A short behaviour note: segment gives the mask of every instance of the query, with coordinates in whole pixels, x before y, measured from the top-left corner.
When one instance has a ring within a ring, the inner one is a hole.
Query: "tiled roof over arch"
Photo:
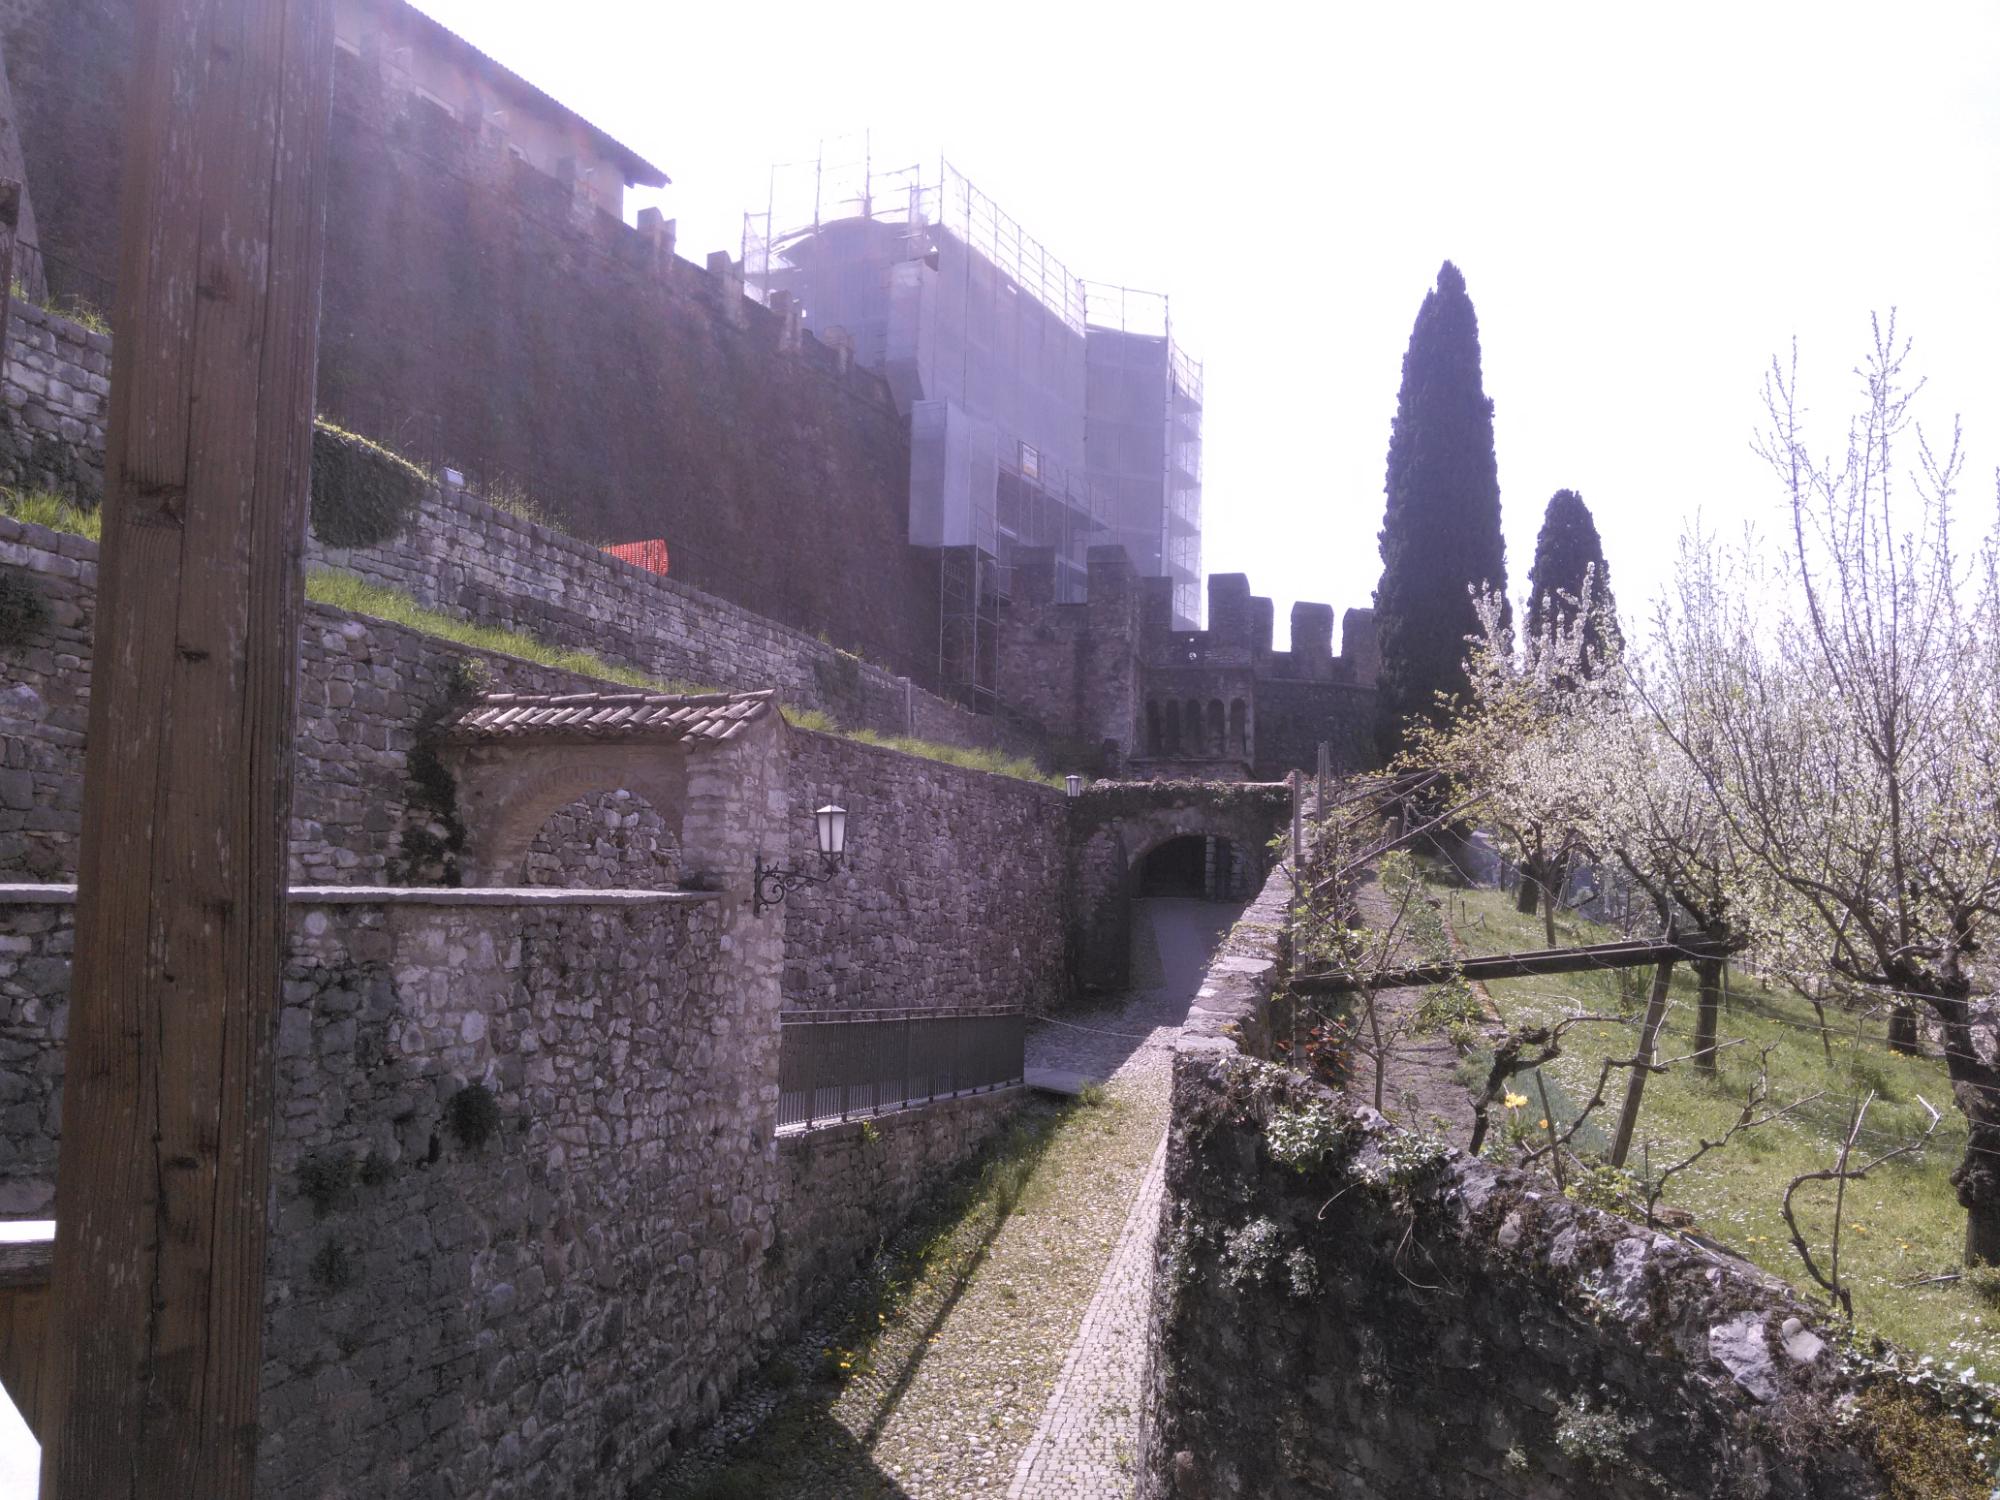
[[[752,721],[775,709],[774,690],[750,692],[682,695],[640,693],[590,693],[559,695],[487,694],[452,725],[445,736],[450,743],[466,744],[533,739],[573,741],[642,739],[665,744],[688,740],[727,742],[742,733]]]

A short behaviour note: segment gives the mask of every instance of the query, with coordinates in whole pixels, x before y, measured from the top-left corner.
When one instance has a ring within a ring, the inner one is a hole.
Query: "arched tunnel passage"
[[[1213,835],[1189,834],[1167,839],[1148,852],[1139,862],[1133,894],[1141,898],[1172,897],[1229,900],[1244,900],[1240,868],[1235,848],[1228,838]]]

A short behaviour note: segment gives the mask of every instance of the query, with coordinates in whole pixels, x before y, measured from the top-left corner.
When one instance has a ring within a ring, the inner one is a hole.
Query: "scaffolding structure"
[[[1124,544],[1140,575],[1172,578],[1175,629],[1198,629],[1202,611],[1201,530],[1201,444],[1202,368],[1174,340],[1169,298],[1164,294],[1099,283],[1086,283],[1086,475],[1100,501],[1109,541]]]
[[[974,706],[993,706],[993,625],[1015,561],[1026,551],[1046,549],[1056,559],[1056,599],[1072,603],[1086,596],[1088,547],[1109,540],[1125,541],[1140,571],[1165,572],[1178,559],[1199,612],[1199,373],[1165,337],[1157,375],[1134,376],[1122,400],[1171,389],[1189,392],[1182,424],[1192,423],[1192,489],[1183,494],[1178,530],[1168,524],[1177,462],[1173,404],[1165,400],[1119,430],[1120,451],[1151,443],[1150,489],[1119,465],[1099,473],[1090,434],[1092,310],[1086,284],[952,165],[878,167],[868,136],[824,142],[811,160],[773,168],[766,208],[744,216],[743,271],[746,289],[767,303],[782,292],[797,300],[803,325],[821,335],[844,334],[859,362],[882,373],[911,426],[910,542],[940,550],[939,665],[941,683]],[[1147,525],[1131,520],[1141,492],[1153,496]],[[1152,357],[1137,334],[1129,354]]]

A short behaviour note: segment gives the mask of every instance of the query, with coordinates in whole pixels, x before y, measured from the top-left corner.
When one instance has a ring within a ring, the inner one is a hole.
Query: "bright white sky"
[[[1765,362],[1798,335],[1813,408],[1844,420],[1872,309],[1897,306],[1931,386],[1923,412],[1939,428],[1963,413],[1971,460],[1962,494],[1964,520],[1983,529],[1991,518],[2000,445],[2000,4],[1363,5],[903,4],[642,5],[610,0],[419,0],[420,6],[665,168],[675,185],[657,196],[690,258],[740,246],[741,212],[764,204],[770,163],[811,157],[820,138],[872,130],[878,164],[949,159],[1080,276],[1170,292],[1182,341],[1207,364],[1205,562],[1276,598],[1280,646],[1294,598],[1366,605],[1377,577],[1384,460],[1404,349],[1419,301],[1445,257],[1462,266],[1478,312],[1496,431],[1512,591],[1522,592],[1543,507],[1556,488],[1577,488],[1594,511],[1628,619],[1656,592],[1685,518],[1699,508],[1711,524],[1769,515],[1779,496],[1748,450]]]

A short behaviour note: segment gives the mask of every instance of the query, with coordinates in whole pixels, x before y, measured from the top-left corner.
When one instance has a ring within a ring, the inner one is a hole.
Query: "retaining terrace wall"
[[[414,779],[412,758],[434,722],[478,684],[519,692],[602,691],[606,683],[509,656],[465,648],[384,622],[309,603],[300,632],[299,720],[292,817],[291,875],[299,883],[392,883],[407,836],[434,823],[428,790]],[[96,587],[96,543],[0,516],[0,580],[29,588],[42,603],[42,618],[24,639],[0,648],[0,878],[48,881],[74,878],[81,825],[81,787]]]
[[[278,1033],[259,1493],[276,1497],[623,1494],[643,1481],[947,1173],[964,1163],[1018,1102],[1018,1091],[961,1099],[881,1120],[776,1138],[777,984],[744,972],[743,945],[725,946],[723,900],[698,894],[295,890]],[[71,891],[0,892],[0,1215],[51,1212],[67,1002]],[[473,1083],[492,1095],[494,1131],[482,1141],[462,1129],[461,1091]]]
[[[1059,1006],[1067,997],[1065,924],[1068,799],[1053,787],[946,765],[827,735],[795,731],[791,738],[792,843],[782,854],[793,867],[817,868],[809,810],[831,802],[849,809],[847,859],[833,882],[796,889],[787,899],[784,989],[788,1008],[843,1009],[1020,1005],[1037,1012]]]
[[[792,707],[824,711],[845,727],[1030,756],[1039,749],[1036,737],[994,716],[973,714],[889,670],[735,603],[608,555],[599,548],[462,492],[432,487],[405,532],[374,547],[334,548],[308,533],[306,560],[401,592],[456,619],[525,632],[558,646],[581,648],[663,680],[726,688],[775,688]],[[0,367],[0,485],[51,490],[92,505],[101,497],[111,349],[108,337],[31,304],[15,302]]]
[[[0,407],[4,407],[4,422],[0,424],[0,485],[26,490],[48,490],[92,505],[102,497],[111,354],[110,337],[15,297],[10,304],[4,353],[0,355]]]
[[[1869,1418],[1842,1408],[1851,1388],[1813,1313],[1756,1268],[1551,1195],[1523,1176],[1441,1149],[1293,1073],[1269,1065],[1274,981],[1281,971],[1285,881],[1279,872],[1245,914],[1209,974],[1174,1061],[1164,1221],[1151,1326],[1140,1496],[1256,1500],[1544,1497],[1738,1496],[1868,1497],[1898,1494],[1874,1459]],[[1299,1171],[1272,1158],[1272,1122],[1316,1113],[1326,1154]]]
[[[589,649],[607,660],[665,679],[723,688],[776,688],[789,706],[824,711],[845,726],[975,748],[998,746],[1032,756],[1036,741],[998,718],[972,713],[917,686],[913,681],[727,600],[607,555],[601,549],[462,493],[431,489],[408,531],[378,547],[338,549],[309,537],[307,565],[331,567],[403,592],[449,615],[481,624],[520,629],[552,643]],[[876,585],[849,580],[864,593]]]

